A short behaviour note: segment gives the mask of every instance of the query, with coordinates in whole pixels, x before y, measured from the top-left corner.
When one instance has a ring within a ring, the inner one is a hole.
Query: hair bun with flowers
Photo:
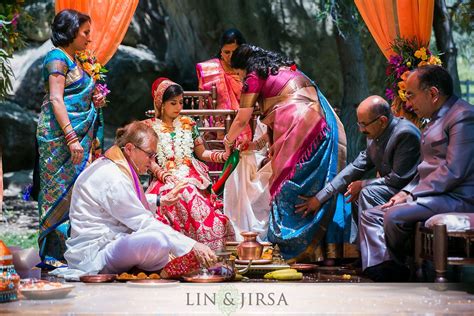
[[[412,108],[406,105],[406,80],[411,70],[421,66],[430,64],[437,65],[441,65],[441,60],[428,49],[426,44],[421,44],[415,39],[411,40],[398,38],[391,44],[391,48],[395,54],[390,56],[386,70],[387,79],[386,80],[386,89],[385,93],[388,100],[392,102],[392,109],[395,115],[406,117],[420,127],[422,124],[419,118],[417,117]]]
[[[154,104],[155,116],[159,117],[161,114],[161,109],[162,105],[163,95],[167,88],[171,86],[171,85],[175,85],[176,83],[167,78],[163,77],[160,77],[153,82],[152,87],[152,91],[151,89]]]

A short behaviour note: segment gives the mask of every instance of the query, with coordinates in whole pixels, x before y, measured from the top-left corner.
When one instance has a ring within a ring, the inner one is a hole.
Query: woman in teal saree
[[[52,42],[56,47],[47,54],[44,61],[42,74],[45,81],[46,91],[38,121],[37,136],[39,159],[39,167],[40,189],[38,199],[39,217],[39,240],[40,256],[44,263],[57,267],[64,258],[65,242],[68,236],[69,226],[69,210],[70,200],[73,184],[78,176],[90,162],[102,144],[103,132],[103,125],[101,112],[98,108],[104,105],[105,99],[103,95],[96,90],[95,80],[84,70],[74,57],[76,51],[81,51],[85,49],[90,41],[90,17],[73,10],[64,10],[57,14],[52,25]]]

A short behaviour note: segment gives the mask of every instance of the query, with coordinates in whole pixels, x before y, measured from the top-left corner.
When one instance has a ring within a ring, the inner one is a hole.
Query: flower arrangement
[[[397,116],[403,116],[410,120],[420,127],[422,124],[420,120],[416,115],[411,107],[407,106],[406,101],[406,80],[411,70],[424,65],[430,64],[437,65],[441,65],[441,60],[435,55],[424,45],[418,43],[415,39],[411,40],[400,38],[392,42],[391,49],[396,53],[389,58],[386,70],[387,79],[386,80],[386,89],[385,93],[388,100],[392,102],[392,109]]]
[[[75,53],[75,58],[81,65],[83,70],[89,74],[96,82],[95,92],[102,94],[105,98],[110,92],[105,82],[106,74],[109,71],[99,63],[93,53],[89,50],[80,51]]]

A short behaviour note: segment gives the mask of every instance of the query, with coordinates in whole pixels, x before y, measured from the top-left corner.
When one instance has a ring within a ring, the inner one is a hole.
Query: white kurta
[[[173,229],[169,226],[155,219],[154,215],[142,205],[129,178],[119,170],[115,163],[107,159],[99,159],[89,166],[78,178],[73,189],[71,205],[69,214],[71,223],[71,237],[66,241],[67,249],[65,256],[70,269],[79,270],[85,273],[98,273],[105,267],[105,249],[116,241],[133,233],[139,233],[143,232],[152,233],[163,239],[163,243],[174,256],[181,256],[189,252],[196,242]],[[146,196],[153,206],[152,210],[156,207],[156,195]]]

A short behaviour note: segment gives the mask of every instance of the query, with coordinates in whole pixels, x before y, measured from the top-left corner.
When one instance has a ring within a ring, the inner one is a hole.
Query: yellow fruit
[[[299,272],[294,273],[280,274],[273,276],[274,279],[279,280],[300,280],[303,278],[303,274]]]
[[[269,272],[264,275],[264,278],[269,279],[273,278],[277,275],[293,274],[298,272],[297,271],[296,269],[291,269],[287,268],[289,269],[283,269],[270,272]]]

